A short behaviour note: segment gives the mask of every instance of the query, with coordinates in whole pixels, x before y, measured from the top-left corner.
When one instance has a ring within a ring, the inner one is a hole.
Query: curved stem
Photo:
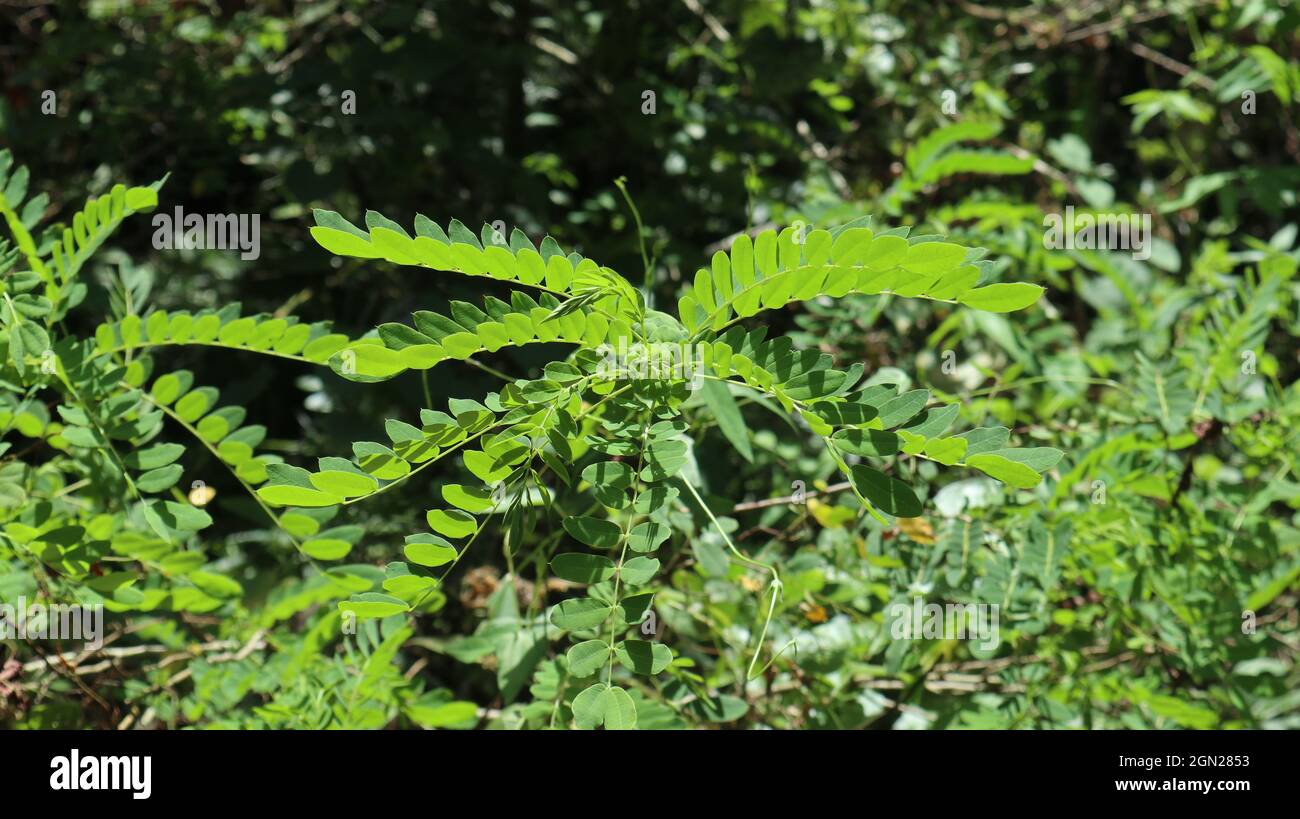
[[[186,430],[189,434],[195,438],[221,463],[226,466],[232,475],[256,502],[276,526],[287,535],[296,548],[301,549],[301,545],[295,536],[284,527],[279,518],[258,494],[254,488],[238,474],[237,470],[223,459],[215,446],[201,436],[196,428],[182,418],[170,407],[161,403],[148,394],[142,392],[143,398],[149,402]]]
[[[681,481],[687,488],[696,502],[704,512],[720,535],[731,552],[741,561],[763,569],[771,573],[773,579],[769,585],[772,595],[767,614],[764,621],[754,653],[747,670],[747,679],[752,679],[754,666],[760,656],[770,623],[774,615],[776,602],[781,592],[783,585],[778,572],[775,567],[750,558],[739,551],[690,481],[682,477]]]

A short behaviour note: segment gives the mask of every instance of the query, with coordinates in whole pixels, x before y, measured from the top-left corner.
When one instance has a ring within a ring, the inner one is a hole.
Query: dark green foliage
[[[27,727],[773,727],[1296,728],[1300,522],[1296,192],[1300,169],[1296,9],[1271,3],[1041,5],[737,3],[330,3],[25,5],[0,11],[14,44],[0,53],[0,237],[0,601],[104,605],[107,644],[0,639],[0,724]],[[262,256],[150,247],[153,213],[260,213]],[[1069,206],[1079,215],[1149,214],[1150,253],[1045,247],[1046,219]],[[991,638],[898,634],[898,613],[926,603],[999,608]]]

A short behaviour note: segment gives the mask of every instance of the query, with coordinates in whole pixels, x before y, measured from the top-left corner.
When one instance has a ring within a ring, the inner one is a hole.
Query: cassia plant
[[[412,324],[390,323],[334,352],[328,363],[343,378],[372,382],[517,345],[561,341],[569,351],[546,366],[538,379],[511,379],[496,393],[450,401],[447,410],[422,409],[418,426],[395,418],[385,422],[389,443],[357,442],[351,458],[321,457],[316,471],[272,463],[258,497],[290,518],[305,509],[347,506],[393,489],[436,462],[455,454],[477,482],[441,486],[442,506],[426,513],[430,530],[406,537],[403,561],[388,564],[382,592],[362,591],[338,605],[347,617],[381,618],[419,611],[496,516],[508,560],[539,523],[555,528],[554,554],[533,554],[541,583],[550,574],[584,592],[551,606],[548,625],[569,635],[562,699],[580,728],[634,728],[638,701],[619,682],[615,667],[640,675],[659,675],[675,662],[671,647],[652,639],[654,594],[663,562],[655,556],[675,537],[670,511],[693,504],[714,524],[735,559],[769,573],[764,605],[769,619],[783,588],[777,571],[742,554],[716,519],[692,481],[692,416],[709,412],[738,448],[747,444],[733,389],[774,399],[820,438],[866,511],[881,521],[920,516],[923,507],[899,466],[912,457],[981,471],[1013,487],[1032,488],[1063,454],[1049,447],[1011,448],[1005,426],[949,432],[959,410],[954,404],[932,406],[928,390],[907,390],[865,376],[861,363],[838,369],[830,356],[744,325],[749,317],[796,302],[858,294],[926,299],[998,313],[1027,309],[1042,296],[1042,287],[1021,282],[980,283],[991,271],[981,251],[898,228],[876,232],[865,217],[832,230],[792,228],[739,236],[684,290],[675,316],[647,308],[646,296],[615,271],[562,248],[549,236],[536,246],[518,229],[508,237],[486,224],[478,236],[454,219],[446,229],[417,215],[414,237],[393,220],[368,211],[365,231],[331,211],[317,210],[313,238],[333,254],[495,279],[511,286],[508,302],[488,295],[481,306],[454,300],[448,315],[416,311]],[[319,537],[301,545],[316,560],[340,559],[350,550],[347,541]],[[752,676],[763,653],[765,619],[748,666]],[[691,400],[698,385],[704,401]]]

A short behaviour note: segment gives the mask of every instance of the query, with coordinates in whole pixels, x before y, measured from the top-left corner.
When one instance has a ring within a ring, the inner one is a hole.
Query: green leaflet
[[[321,560],[337,560],[346,556],[351,550],[352,544],[345,540],[336,538],[319,538],[306,541],[302,545],[303,552],[312,557]]]
[[[608,659],[610,651],[608,644],[600,640],[590,640],[574,644],[566,654],[570,672],[576,677],[587,677],[604,667]]]
[[[900,517],[918,517],[922,511],[922,505],[911,488],[899,479],[886,475],[878,470],[859,464],[852,467],[850,474],[850,479],[857,490],[878,508],[889,514]]]
[[[635,728],[637,724],[637,712],[635,704],[625,689],[614,685],[603,692],[603,697],[604,724],[607,730],[629,730]]]
[[[673,652],[665,645],[642,640],[627,640],[617,646],[616,655],[620,663],[636,674],[647,675],[659,674],[671,664]]]
[[[463,538],[474,534],[478,528],[476,519],[471,515],[459,509],[447,510],[434,509],[428,511],[426,518],[431,529],[445,537],[454,538]]]
[[[582,691],[574,697],[572,704],[575,725],[580,729],[589,730],[599,727],[605,721],[605,696],[608,686],[602,683],[596,683]]]
[[[721,431],[746,461],[753,462],[753,454],[744,420],[735,399],[725,384],[716,381],[708,380],[702,386],[704,398],[717,420]]]
[[[353,614],[358,619],[378,619],[405,612],[410,609],[409,605],[400,599],[389,595],[378,593],[364,593],[355,595],[350,600],[337,603],[339,611]]]
[[[644,585],[650,582],[658,572],[661,564],[658,559],[644,556],[628,559],[619,571],[624,583],[631,585]],[[644,551],[635,548],[634,551]],[[630,541],[629,548],[633,548]]]
[[[612,608],[608,603],[588,597],[565,600],[552,609],[550,619],[556,627],[565,630],[575,630],[588,629],[603,624],[612,612]]]
[[[262,487],[256,492],[262,499],[272,506],[289,506],[320,507],[336,505],[341,502],[342,498],[317,489],[288,485],[272,485]]]
[[[581,543],[599,549],[611,549],[618,543],[622,535],[622,531],[619,526],[611,521],[589,517],[570,517],[564,519],[563,526],[566,531]]]
[[[403,549],[404,556],[413,563],[430,568],[441,566],[456,560],[457,550],[443,539],[430,535],[414,535],[409,537],[407,542]]]
[[[616,573],[616,565],[612,560],[606,557],[581,553],[563,553],[555,557],[551,563],[552,571],[559,577],[577,583],[592,584],[608,579]]]
[[[362,496],[374,491],[379,483],[371,476],[350,471],[336,470],[329,470],[311,474],[310,479],[314,487],[324,492],[344,498]]]
[[[1004,483],[1019,488],[1026,489],[1036,487],[1041,479],[1040,475],[1030,467],[1000,455],[992,454],[981,454],[967,457],[966,465],[975,468]]]
[[[1005,283],[976,288],[957,295],[957,299],[964,305],[991,312],[1004,313],[1023,309],[1037,302],[1045,291],[1041,286],[1024,283]]]

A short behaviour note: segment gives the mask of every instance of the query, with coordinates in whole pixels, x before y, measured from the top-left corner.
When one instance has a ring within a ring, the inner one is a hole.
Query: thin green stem
[[[650,413],[650,418],[644,419],[638,454],[632,502],[630,506],[631,511],[625,523],[625,527],[620,535],[621,549],[615,572],[615,583],[612,597],[613,609],[617,610],[620,600],[620,588],[623,568],[631,532],[636,518],[635,504],[640,494],[641,482],[639,476],[643,464],[646,445],[653,412],[652,408],[646,411]],[[616,615],[611,611],[611,624],[608,642],[609,653],[606,674],[606,687],[612,685],[612,671],[615,653],[614,648],[614,641],[618,624]]]
[[[776,602],[780,595],[783,585],[778,572],[775,567],[750,558],[739,551],[691,482],[683,477],[682,482],[713,525],[730,551],[741,561],[769,572],[773,576],[769,587],[772,595],[767,614],[764,621],[754,653],[747,670],[747,679],[753,679],[753,671],[764,644],[770,623],[774,615]]]
[[[97,352],[91,358],[95,358],[122,353],[128,354],[135,351],[159,347],[178,346],[202,346],[254,353],[272,357],[320,366],[328,366],[328,362],[314,361],[299,355],[281,353],[268,349],[259,349],[222,343],[214,341],[198,341],[194,340],[178,341],[169,339],[161,341],[148,341],[132,345],[124,345]]]
[[[158,401],[146,393],[142,393],[144,398],[178,424],[197,440],[220,462],[225,465],[228,470],[232,475],[254,500],[276,526],[287,535],[294,546],[300,549],[301,545],[297,539],[281,522],[278,515],[269,507],[252,486],[239,475],[236,469],[222,458],[217,448],[202,436],[195,427],[181,417],[170,407]]]
[[[653,271],[653,264],[649,257],[646,247],[644,235],[644,228],[640,214],[627,188],[625,177],[618,177],[614,182],[627,204],[632,214],[636,228],[639,248],[644,267],[644,280],[643,289],[648,305],[653,309],[653,294],[654,290]]]

